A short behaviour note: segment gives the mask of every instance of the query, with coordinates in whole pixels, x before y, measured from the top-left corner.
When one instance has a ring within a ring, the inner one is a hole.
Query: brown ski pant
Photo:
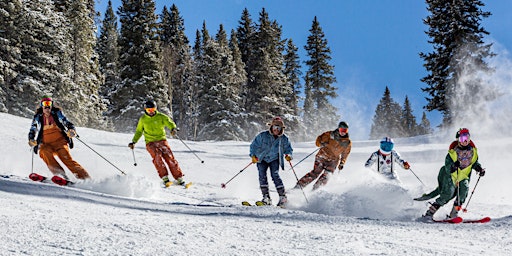
[[[153,159],[153,163],[156,168],[160,178],[168,175],[169,171],[172,175],[174,179],[182,178],[183,174],[178,164],[178,162],[174,157],[171,149],[166,139],[161,141],[151,142],[146,144],[146,148],[149,153]]]

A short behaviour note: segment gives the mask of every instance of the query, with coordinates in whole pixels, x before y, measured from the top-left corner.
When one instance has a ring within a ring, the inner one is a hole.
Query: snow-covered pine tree
[[[285,97],[291,93],[292,89],[287,83],[286,77],[283,72],[284,62],[283,56],[284,46],[284,42],[281,38],[282,31],[280,25],[275,21],[270,20],[268,14],[263,7],[259,15],[259,22],[257,26],[257,30],[252,41],[252,59],[247,61],[253,64],[248,70],[248,84],[246,92],[246,102],[247,120],[250,122],[246,129],[251,138],[263,129],[266,129],[265,123],[274,116],[278,115],[282,117],[285,122],[290,122],[288,115],[293,112],[293,108],[287,106]]]
[[[144,103],[148,99],[154,99],[157,103],[159,111],[166,114],[170,114],[169,106],[168,87],[163,84],[162,77],[160,42],[157,33],[158,29],[157,18],[155,11],[155,5],[153,0],[123,0],[118,12],[120,18],[121,30],[119,41],[120,47],[120,77],[121,81],[120,85],[114,93],[112,99],[114,108],[111,113],[116,130],[133,132],[140,116],[143,112],[142,108]]]
[[[237,41],[239,49],[240,49],[241,59],[244,64],[245,73],[247,77],[247,82],[250,78],[249,70],[252,70],[253,66],[252,60],[255,58],[251,56],[254,54],[253,50],[252,41],[256,31],[255,25],[247,8],[245,8],[242,13],[242,15],[237,28],[236,33]],[[242,105],[246,110],[249,104],[248,101],[249,86],[246,82],[242,87],[240,91],[240,96],[242,101]]]
[[[70,82],[68,71],[67,41],[68,37],[67,21],[62,13],[55,10],[54,2],[38,0],[39,1],[24,1],[20,10],[18,5],[12,5],[13,17],[16,18],[13,34],[7,34],[11,40],[9,48],[16,58],[14,64],[15,77],[10,77],[4,88],[7,100],[6,105],[9,113],[26,117],[32,117],[37,104],[43,95],[52,95],[57,87]],[[5,3],[16,3],[21,4],[17,1],[9,1]],[[48,33],[49,29],[53,33]]]
[[[112,94],[116,89],[120,82],[119,73],[119,48],[118,41],[119,35],[117,17],[114,12],[112,6],[112,2],[109,0],[100,31],[98,39],[98,43],[96,49],[99,59],[100,70],[104,77],[104,81],[99,90],[100,97],[104,100],[107,105],[106,115],[109,116],[110,111],[113,109],[112,102]]]
[[[248,138],[241,126],[241,111],[239,95],[239,88],[244,81],[236,78],[238,77],[235,72],[235,65],[230,50],[226,32],[221,24],[215,38],[205,38],[203,47],[204,51],[203,59],[207,60],[206,73],[203,86],[205,92],[204,99],[201,100],[203,112],[200,121],[199,138],[203,140],[247,140]]]
[[[401,105],[394,101],[391,95],[389,88],[386,86],[384,94],[376,108],[370,133],[370,139],[379,139],[384,136],[395,137],[401,137],[403,133],[402,124],[402,110]]]
[[[300,78],[302,74],[299,56],[298,53],[298,49],[293,42],[291,38],[287,40],[284,56],[284,63],[283,72],[287,80],[287,86],[291,89],[289,94],[285,96],[286,105],[290,108],[290,113],[288,118],[291,122],[289,128],[287,131],[294,135],[293,136],[295,140],[306,140],[305,128],[303,124],[302,120],[300,116],[301,112],[299,108],[300,95],[302,86]]]
[[[304,105],[304,123],[308,130],[307,131],[311,139],[316,137],[318,132],[335,128],[340,120],[337,110],[329,101],[330,98],[337,98],[336,88],[333,84],[337,81],[334,75],[334,67],[329,64],[331,51],[324,33],[315,15],[310,31],[310,35],[308,36],[307,43],[304,47],[307,52],[309,59],[305,62],[308,68],[305,76],[306,83],[305,87],[306,97],[305,101],[309,103]]]
[[[106,124],[102,114],[106,111],[106,106],[99,95],[99,87],[103,79],[99,69],[98,57],[95,51],[96,43],[96,27],[94,21],[94,9],[90,7],[88,0],[69,1],[67,8],[62,9],[68,23],[68,39],[66,48],[69,61],[69,71],[70,82],[61,84],[55,88],[54,95],[67,112],[68,118],[74,121],[75,125],[97,128],[105,128]]]
[[[169,12],[165,6],[161,16],[160,30],[159,34],[162,42],[163,62],[163,76],[164,82],[169,88],[169,96],[173,105],[170,108],[173,114],[173,118],[177,126],[181,128],[178,133],[180,137],[188,139],[193,138],[191,131],[193,126],[192,120],[189,116],[190,105],[193,98],[192,93],[196,86],[194,82],[194,73],[192,59],[190,50],[189,41],[185,34],[184,20],[181,16],[177,6],[173,4]]]
[[[9,110],[8,88],[12,86],[16,82],[15,79],[18,74],[16,70],[21,60],[21,55],[20,57],[21,50],[19,46],[21,42],[21,36],[18,29],[23,9],[23,4],[21,0],[14,0],[10,1],[0,1],[0,56],[2,56],[0,59],[0,112],[8,112]]]
[[[430,38],[429,42],[433,45],[434,51],[429,53],[420,53],[420,57],[424,59],[424,64],[429,74],[420,80],[428,85],[421,89],[428,94],[426,109],[430,111],[437,110],[443,113],[443,125],[449,125],[463,116],[467,109],[474,106],[476,111],[469,111],[475,113],[486,100],[496,96],[492,88],[487,88],[478,76],[479,72],[487,72],[491,71],[485,60],[494,56],[490,49],[491,45],[483,42],[483,36],[489,34],[480,24],[483,18],[489,17],[491,13],[480,10],[485,4],[479,0],[427,0],[427,9],[431,14],[423,21],[429,27],[427,34]]]

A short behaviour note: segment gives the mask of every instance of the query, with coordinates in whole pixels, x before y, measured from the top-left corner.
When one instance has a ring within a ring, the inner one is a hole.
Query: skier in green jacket
[[[452,142],[445,160],[445,165],[440,170],[438,176],[438,187],[431,192],[413,200],[424,201],[439,196],[423,216],[426,220],[430,220],[438,209],[449,202],[451,199],[456,198],[448,218],[453,218],[457,217],[462,205],[465,201],[468,194],[471,171],[473,169],[481,176],[485,176],[485,170],[478,161],[478,155],[476,146],[470,138],[470,134],[468,128],[461,128],[456,134],[456,141]]]
[[[139,119],[136,131],[131,142],[127,146],[133,149],[138,140],[144,135],[147,150],[153,159],[153,163],[156,168],[161,179],[166,187],[170,186],[174,183],[168,179],[169,171],[177,184],[182,185],[186,184],[182,177],[184,176],[177,161],[174,156],[170,147],[167,141],[165,126],[169,129],[172,135],[174,136],[176,132],[176,125],[171,118],[164,114],[157,111],[157,107],[155,101],[149,99],[145,104],[145,114]]]

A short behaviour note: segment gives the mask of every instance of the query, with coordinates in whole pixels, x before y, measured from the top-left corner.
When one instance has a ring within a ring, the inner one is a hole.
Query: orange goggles
[[[348,133],[348,128],[339,128],[339,133]]]
[[[152,113],[156,112],[156,107],[152,108],[145,108],[145,111],[148,113]]]
[[[51,107],[52,105],[52,101],[42,101],[41,104],[42,107]]]

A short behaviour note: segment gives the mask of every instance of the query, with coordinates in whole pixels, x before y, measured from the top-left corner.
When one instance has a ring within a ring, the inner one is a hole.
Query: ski
[[[54,176],[50,179],[49,179],[45,176],[35,173],[31,173],[29,176],[30,179],[34,181],[41,182],[47,182],[50,180],[54,183],[61,186],[66,186],[75,184],[73,182],[58,176]]]
[[[446,219],[438,220],[433,219],[433,222],[438,223],[448,223],[457,224],[463,222],[463,219],[460,217],[456,217],[454,218],[450,218]]]
[[[191,182],[180,185],[176,183],[172,182],[167,182],[164,186],[167,188],[168,187],[177,185],[182,186],[186,189],[190,188],[191,187],[193,183]]]
[[[462,223],[486,223],[491,221],[491,218],[489,217],[484,217],[480,219],[463,219]]]
[[[261,201],[256,201],[254,205],[250,203],[247,201],[243,201],[242,204],[244,206],[267,206],[266,204]]]

